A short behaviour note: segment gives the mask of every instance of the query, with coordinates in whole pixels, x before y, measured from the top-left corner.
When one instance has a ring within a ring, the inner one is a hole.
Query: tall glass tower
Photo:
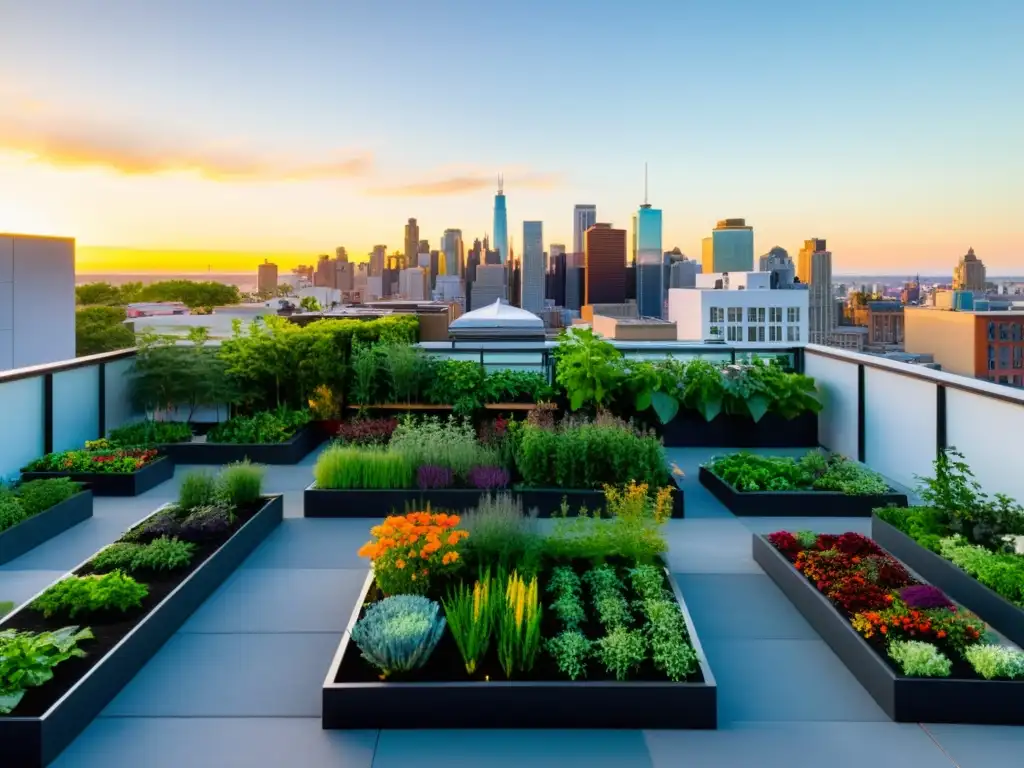
[[[663,318],[665,297],[666,299],[664,256],[662,248],[662,210],[653,209],[647,201],[647,168],[645,163],[645,201],[636,214],[634,227],[636,262],[637,309],[640,317]]]
[[[494,208],[493,242],[494,248],[499,254],[499,263],[505,264],[508,257],[508,236],[506,203],[503,191],[503,177],[499,174],[498,183],[498,190],[495,197]]]

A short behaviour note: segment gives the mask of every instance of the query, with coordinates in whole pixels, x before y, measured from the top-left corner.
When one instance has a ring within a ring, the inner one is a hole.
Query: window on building
[[[769,340],[773,342],[782,342],[782,325],[769,325]]]
[[[725,315],[724,308],[720,307],[710,307],[709,310],[710,318],[710,322],[714,323],[725,322]]]
[[[786,340],[789,342],[800,342],[800,335],[799,331],[800,329],[798,325],[788,325],[786,328]]]
[[[994,321],[989,321],[987,325],[988,337],[989,340],[995,340],[995,325]]]
[[[988,370],[995,370],[995,347],[991,344],[989,344],[987,349],[988,357]]]
[[[1017,345],[1013,349],[1013,368],[1018,369],[1024,368],[1024,347]]]
[[[1004,322],[1000,322],[998,325],[998,333],[1000,341],[1008,341],[1010,333],[1009,323]]]
[[[728,313],[728,323],[743,323],[742,314],[742,307],[729,307],[727,311]]]
[[[757,322],[761,323],[765,323],[765,316],[766,312],[764,307],[758,307],[757,310]]]
[[[1016,342],[1021,340],[1021,325],[1015,322],[1010,324],[1010,334],[1011,340]]]
[[[747,331],[747,342],[757,342],[757,326],[748,326]]]
[[[1009,377],[1005,375],[1002,375],[998,376],[998,383],[1001,384],[1008,384],[1009,382]]]
[[[1011,367],[1011,360],[1010,345],[1000,345],[998,351],[999,369],[1007,369]]]
[[[727,340],[731,342],[743,342],[743,329],[741,325],[729,325],[727,329]]]
[[[757,308],[753,307],[749,307],[747,311],[747,317],[748,323],[757,323]]]
[[[782,323],[782,307],[770,307],[769,310],[769,322],[774,323]]]
[[[796,323],[800,322],[800,307],[787,307],[787,323]]]
[[[758,342],[765,342],[765,326],[761,325],[757,327],[758,335]],[[761,311],[763,314],[763,309]]]

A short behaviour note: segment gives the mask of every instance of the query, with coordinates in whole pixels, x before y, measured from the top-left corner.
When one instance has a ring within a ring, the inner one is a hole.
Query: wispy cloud
[[[431,179],[415,182],[395,185],[372,187],[366,193],[372,196],[393,197],[428,197],[458,195],[497,187],[497,174],[488,175],[480,174],[462,174]],[[548,189],[559,185],[561,179],[555,174],[525,174],[517,176],[505,176],[505,187],[513,189]]]
[[[268,152],[245,147],[240,144],[211,144],[188,137],[159,134],[141,128],[103,124],[57,110],[44,103],[23,98],[0,105],[0,150],[25,155],[37,162],[64,168],[103,168],[126,175],[149,175],[178,172],[191,173],[213,180],[236,181],[330,180],[365,176],[373,169],[373,156],[364,152],[344,152],[328,157],[295,156]]]

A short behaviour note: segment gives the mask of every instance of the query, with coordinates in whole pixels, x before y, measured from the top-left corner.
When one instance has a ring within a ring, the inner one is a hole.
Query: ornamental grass
[[[541,638],[540,630],[541,610],[538,595],[538,584],[536,576],[527,583],[515,570],[508,578],[504,602],[498,621],[498,658],[507,678],[512,679],[513,675],[528,672],[533,669],[540,646]]]
[[[443,602],[444,611],[451,631],[464,661],[467,673],[473,675],[480,660],[488,652],[493,632],[497,613],[495,609],[501,606],[500,599],[495,596],[493,584],[502,582],[500,578],[492,579],[489,570],[483,572],[470,589],[464,581],[460,583]]]
[[[321,454],[314,467],[314,476],[317,488],[334,490],[367,489],[385,490],[410,488],[414,486],[415,474],[412,464],[404,455],[375,447],[355,447],[332,445]]]

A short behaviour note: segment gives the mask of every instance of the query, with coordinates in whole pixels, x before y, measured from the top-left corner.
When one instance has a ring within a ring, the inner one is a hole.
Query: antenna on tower
[[[645,160],[644,169],[644,205],[646,206],[648,203],[648,165]]]
[[[503,174],[499,173],[498,176],[498,194],[501,195],[503,194]]]

